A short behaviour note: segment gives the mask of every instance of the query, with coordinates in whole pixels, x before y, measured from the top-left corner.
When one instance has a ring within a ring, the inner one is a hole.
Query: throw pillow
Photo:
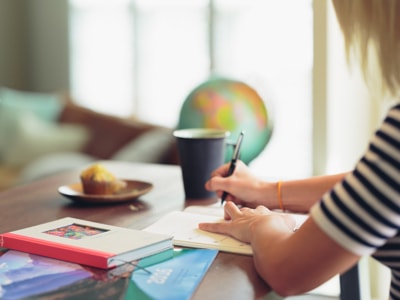
[[[81,150],[88,140],[90,135],[87,129],[80,125],[68,124],[62,124],[47,122],[42,120],[32,113],[25,112],[18,115],[13,133],[8,142],[6,148],[3,152],[3,163],[8,165],[20,167],[36,159],[50,153],[69,151],[77,151]]]
[[[63,107],[63,102],[59,95],[42,93],[20,91],[7,88],[0,88],[0,161],[3,161],[4,152],[15,130],[17,119],[20,114],[24,112],[31,112],[39,118],[48,121],[53,121],[57,119]]]
[[[30,111],[38,117],[43,120],[50,121],[55,121],[58,117],[60,113],[63,106],[63,102],[60,95],[56,94],[46,93],[30,92],[15,90],[8,88],[0,88],[0,112],[19,112]]]

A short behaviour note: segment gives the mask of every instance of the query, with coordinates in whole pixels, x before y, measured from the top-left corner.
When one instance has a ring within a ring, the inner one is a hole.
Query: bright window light
[[[313,23],[312,0],[190,0],[74,0],[70,1],[71,81],[73,97],[81,104],[96,110],[125,117],[132,116],[157,124],[172,127],[176,126],[181,105],[191,90],[212,74],[223,75],[247,82],[260,92],[274,117],[274,134],[266,150],[251,164],[255,171],[266,176],[281,177],[297,177],[311,175],[312,77],[313,45]]]

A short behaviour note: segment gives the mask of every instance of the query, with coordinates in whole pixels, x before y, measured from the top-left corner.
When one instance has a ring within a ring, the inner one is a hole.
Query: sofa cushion
[[[0,88],[0,163],[4,154],[7,149],[8,145],[14,134],[16,125],[21,114],[29,112],[38,118],[44,121],[53,122],[57,119],[63,106],[63,99],[55,94],[50,94],[27,92],[15,90],[7,88]]]
[[[83,168],[85,166],[94,162],[96,158],[77,152],[58,152],[56,153],[52,153],[41,157],[26,165],[21,171],[18,178],[17,183],[24,183],[38,179],[64,171],[73,169],[74,168]],[[78,176],[76,180],[79,180]]]
[[[171,147],[173,140],[172,130],[161,128],[155,128],[144,133],[137,138],[133,140],[126,145],[118,151],[113,155],[112,159],[133,162],[158,163],[162,161],[168,151]]]
[[[82,151],[86,154],[102,159],[109,159],[118,151],[134,139],[146,132],[155,128],[160,128],[160,127],[133,119],[125,119],[104,114],[79,106],[69,102],[65,106],[60,115],[59,121],[62,123],[77,124],[83,125],[89,129],[91,133],[90,139]]]
[[[80,151],[85,145],[89,139],[90,135],[87,129],[79,125],[67,124],[61,124],[44,121],[32,113],[26,112],[16,115],[13,133],[8,139],[6,145],[3,150],[2,161],[4,164],[12,166],[22,166],[40,157],[50,153],[66,151]]]
[[[26,112],[28,111],[36,115],[40,119],[53,122],[57,119],[62,109],[64,100],[60,95],[56,94],[47,93],[29,92],[21,91],[2,87],[4,88],[0,88],[0,112],[7,114],[7,113],[22,112]]]

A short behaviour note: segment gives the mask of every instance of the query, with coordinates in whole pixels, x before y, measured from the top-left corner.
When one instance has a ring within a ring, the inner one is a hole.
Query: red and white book
[[[111,268],[129,262],[154,256],[164,253],[172,255],[173,251],[172,236],[170,235],[154,233],[138,230],[114,226],[68,217],[46,223],[6,233],[0,234],[0,247],[49,257],[80,264],[106,269]]]

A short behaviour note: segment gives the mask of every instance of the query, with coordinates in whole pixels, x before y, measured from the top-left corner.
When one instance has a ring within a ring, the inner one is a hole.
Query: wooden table
[[[0,233],[11,231],[69,216],[112,225],[141,229],[151,224],[166,213],[175,210],[182,210],[186,205],[211,204],[217,200],[185,201],[180,169],[178,166],[143,164],[133,164],[122,162],[104,162],[105,166],[120,178],[140,180],[152,183],[154,187],[150,192],[131,202],[109,205],[84,205],[71,201],[58,193],[58,186],[79,182],[79,170],[65,172],[18,187],[0,193]],[[220,252],[195,293],[192,299],[276,299],[275,293],[270,293],[270,289],[258,276],[253,265],[252,258],[248,256],[224,253]],[[88,299],[123,299],[123,292],[126,287],[127,281],[119,280],[114,282],[94,281],[80,288],[80,293],[75,292],[79,287],[65,289],[55,294],[47,295],[45,299],[55,299],[61,295],[63,299],[80,299],[86,295],[91,295]],[[34,299],[42,299],[40,296]]]

